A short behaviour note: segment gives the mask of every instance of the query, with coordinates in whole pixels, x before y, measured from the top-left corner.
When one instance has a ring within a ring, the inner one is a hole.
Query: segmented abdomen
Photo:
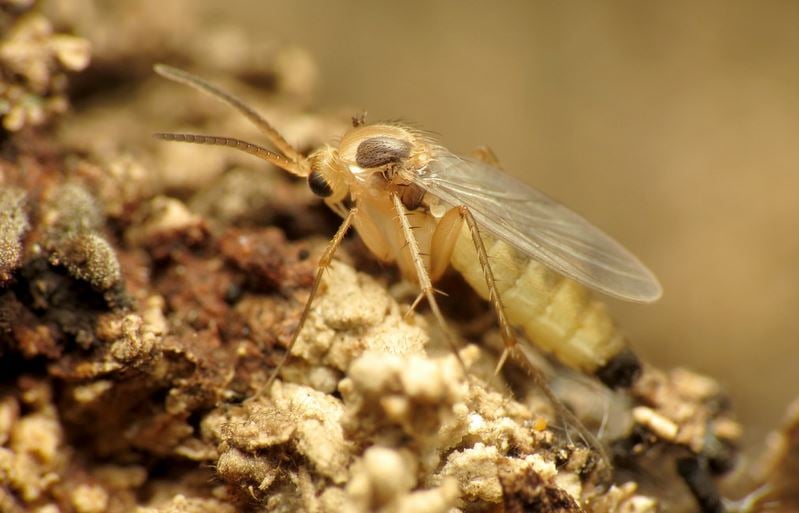
[[[605,379],[601,373],[622,360],[625,366],[634,365],[623,371],[637,374],[639,362],[626,347],[625,338],[617,329],[604,304],[594,298],[585,287],[550,270],[540,263],[521,254],[508,244],[481,232],[498,290],[510,323],[523,330],[529,340],[545,351],[553,353],[564,364],[581,371],[597,375],[610,386],[627,386],[634,376],[612,376]],[[483,298],[488,299],[488,289],[468,228],[464,225],[452,256],[451,263]]]

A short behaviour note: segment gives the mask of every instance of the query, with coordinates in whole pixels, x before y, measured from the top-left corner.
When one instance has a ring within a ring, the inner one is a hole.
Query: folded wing
[[[652,302],[661,296],[662,288],[653,273],[620,244],[580,216],[554,200],[515,178],[483,162],[442,152],[413,180],[421,187],[447,204],[454,206],[465,205],[470,209],[482,230],[508,243],[554,270],[584,285],[611,296],[629,301]]]

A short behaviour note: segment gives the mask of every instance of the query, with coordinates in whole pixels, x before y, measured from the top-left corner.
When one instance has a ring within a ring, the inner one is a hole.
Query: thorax
[[[327,202],[337,211],[342,203],[358,207],[358,213],[353,223],[365,245],[381,261],[397,263],[404,277],[416,282],[416,275],[406,241],[391,197],[396,194],[404,205],[426,267],[432,239],[438,219],[429,208],[435,199],[428,196],[413,183],[413,175],[427,165],[432,157],[432,145],[423,137],[404,127],[392,125],[371,125],[354,128],[344,135],[336,148],[326,147],[313,157],[337,192]]]

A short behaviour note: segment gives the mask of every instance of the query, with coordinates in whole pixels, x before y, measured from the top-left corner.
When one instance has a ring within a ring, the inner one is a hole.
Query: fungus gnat
[[[663,293],[655,275],[621,245],[580,216],[483,159],[456,156],[417,131],[401,125],[354,123],[336,146],[326,145],[305,156],[289,144],[266,120],[240,100],[195,75],[160,64],[154,68],[162,76],[206,92],[240,111],[264,133],[277,152],[231,137],[173,133],[156,133],[160,139],[232,147],[256,156],[308,181],[309,188],[344,220],[321,257],[310,295],[287,350],[268,382],[272,382],[288,358],[308,315],[324,271],[349,228],[354,227],[369,250],[382,262],[396,262],[403,276],[419,285],[421,292],[411,309],[425,298],[439,324],[449,334],[432,286],[451,264],[482,297],[490,301],[496,313],[505,347],[500,367],[510,353],[526,359],[518,348],[513,326],[521,329],[530,341],[574,369],[596,376],[609,387],[629,387],[639,373],[641,365],[608,314],[603,303],[594,298],[587,288],[628,301],[653,302]],[[552,400],[556,401],[534,368],[531,374]]]

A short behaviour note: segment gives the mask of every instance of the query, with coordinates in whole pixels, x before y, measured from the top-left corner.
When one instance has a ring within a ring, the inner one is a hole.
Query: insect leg
[[[437,281],[444,273],[449,265],[451,257],[458,239],[460,236],[463,220],[456,209],[450,209],[439,221],[436,227],[431,240],[430,263],[429,277],[431,282]],[[404,317],[409,317],[421,301],[425,296],[423,291],[416,298],[406,312]]]
[[[323,277],[323,273],[330,263],[336,250],[341,243],[344,237],[358,212],[357,207],[353,207],[347,214],[344,220],[331,240],[320,258],[317,266],[315,278],[308,298],[304,306],[297,326],[288,345],[287,346],[285,352],[262,389],[260,395],[267,392],[290,356],[293,347],[297,341],[310,312],[312,302],[318,291]]]
[[[505,347],[495,371],[498,374],[511,351],[517,351],[518,342],[509,322],[506,317],[505,311],[488,258],[487,251],[474,218],[466,206],[459,206],[457,211],[469,229],[489,293],[489,300],[495,311]],[[546,387],[543,378],[536,369],[534,373],[534,378],[537,383]]]
[[[416,308],[421,302],[425,296],[425,292],[420,292],[416,297],[403,316],[406,320],[410,318],[414,312]]]
[[[400,197],[395,194],[391,194],[391,198],[407,243],[407,247],[414,265],[421,290],[440,326],[450,347],[455,355],[464,372],[468,377],[465,364],[459,354],[451,332],[448,327],[444,317],[440,310],[434,295],[434,289],[428,272],[425,268],[424,263],[421,257],[418,243],[414,235],[406,214],[407,212]]]
[[[463,217],[457,208],[452,208],[443,215],[437,225],[433,234],[431,242],[430,259],[430,277],[433,282],[437,281],[444,273],[449,266],[452,255],[458,240],[460,237],[463,224]]]
[[[497,366],[495,373],[499,372],[510,354],[521,363],[539,389],[544,393],[555,409],[558,417],[568,425],[576,428],[584,443],[596,450],[602,459],[606,470],[610,469],[610,461],[605,450],[599,441],[583,424],[557,397],[548,385],[545,378],[541,372],[519,348],[516,336],[510,324],[507,319],[501,298],[488,257],[487,251],[476,221],[467,206],[459,206],[457,210],[469,229],[489,293],[489,299],[496,313],[501,334],[505,347]]]

